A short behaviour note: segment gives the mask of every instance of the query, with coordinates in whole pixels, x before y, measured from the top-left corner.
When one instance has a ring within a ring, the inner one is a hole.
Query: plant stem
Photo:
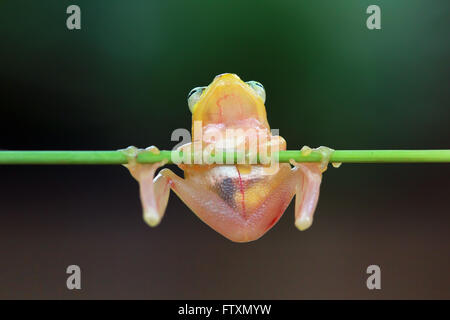
[[[127,156],[121,151],[0,151],[0,165],[13,164],[32,165],[36,164],[47,165],[111,165],[124,164],[128,162]],[[335,150],[331,156],[330,162],[345,163],[450,163],[450,149],[445,150]],[[298,162],[319,162],[321,159],[321,155],[314,151],[308,155],[302,155],[300,151],[289,150],[279,152],[279,162],[288,162],[292,159]],[[169,163],[173,163],[171,160],[171,153],[177,151],[162,151],[158,154],[154,154],[150,152],[143,152],[138,155],[137,161],[140,163],[152,163],[165,160]],[[234,153],[234,158],[236,161],[236,156]]]

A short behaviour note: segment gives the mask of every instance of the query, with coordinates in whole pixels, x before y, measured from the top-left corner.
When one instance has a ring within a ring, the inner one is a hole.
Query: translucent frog
[[[292,160],[288,163],[280,163],[275,168],[265,164],[222,164],[218,163],[198,165],[182,163],[177,165],[184,171],[184,179],[178,176],[168,169],[163,169],[154,177],[157,169],[166,163],[140,164],[134,160],[142,149],[131,147],[124,150],[130,160],[126,166],[132,175],[139,182],[144,221],[151,226],[158,225],[164,214],[168,201],[170,190],[174,191],[191,210],[204,222],[220,234],[234,242],[248,242],[258,239],[276,224],[295,195],[295,224],[298,229],[305,230],[311,226],[319,195],[322,174],[327,168],[332,149],[325,147],[314,149],[322,155],[322,162],[298,163]],[[257,81],[244,82],[236,74],[227,74],[217,75],[209,86],[195,88],[188,95],[188,105],[192,114],[193,126],[192,131],[193,137],[192,142],[179,147],[180,151],[192,151],[194,143],[199,143],[203,148],[225,145],[224,140],[214,135],[214,140],[207,133],[213,130],[226,136],[225,131],[229,129],[255,129],[266,134],[268,138],[258,144],[266,144],[279,150],[286,150],[286,141],[280,136],[271,134],[266,114],[265,103],[266,94],[263,86]],[[196,134],[195,130],[203,130],[200,141],[194,141]],[[306,155],[314,150],[305,146],[300,151]],[[159,153],[157,147],[150,147],[144,150]],[[194,122],[202,125],[194,126]],[[224,147],[225,152],[231,150]]]

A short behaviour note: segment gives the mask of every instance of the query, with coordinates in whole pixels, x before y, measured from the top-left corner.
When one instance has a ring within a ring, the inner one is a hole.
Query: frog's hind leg
[[[319,197],[321,180],[322,180],[322,174],[317,164],[298,163],[293,163],[299,172],[300,170],[301,176],[300,180],[296,186],[295,213],[295,224],[298,229],[302,231],[305,230],[311,226],[313,221],[313,217]]]
[[[302,231],[307,229],[312,225],[313,217],[317,204],[319,196],[322,177],[322,173],[327,169],[329,159],[333,150],[326,147],[320,147],[314,150],[321,152],[322,156],[322,161],[319,163],[298,163],[292,160],[289,162],[296,167],[293,170],[299,171],[301,177],[296,186],[295,215],[295,224],[298,229]],[[308,147],[303,147],[302,153],[307,154],[313,150]]]
[[[157,226],[160,222],[164,214],[167,205],[170,192],[170,181],[160,173],[154,179],[155,171],[165,163],[155,163],[153,164],[135,164],[133,168],[129,168],[132,175],[139,182],[140,196],[143,209],[143,217],[145,222],[152,227]]]
[[[122,150],[129,158],[129,163],[124,165],[129,170],[131,174],[139,183],[140,197],[143,209],[143,217],[145,222],[152,227],[157,226],[160,222],[164,214],[167,204],[170,192],[170,187],[171,181],[165,176],[161,174],[163,170],[154,178],[157,169],[165,164],[165,161],[149,164],[136,163],[136,156],[143,150],[133,147],[129,147],[129,148]],[[150,147],[145,150],[155,153],[159,153],[159,150],[155,147]]]

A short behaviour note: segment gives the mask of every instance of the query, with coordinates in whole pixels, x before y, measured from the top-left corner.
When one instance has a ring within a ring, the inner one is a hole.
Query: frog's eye
[[[199,100],[202,94],[206,87],[196,87],[189,92],[188,97],[188,105],[191,112],[193,112],[194,107],[195,105]]]
[[[266,96],[265,90],[262,84],[256,81],[248,81],[247,84],[259,95],[265,104]]]

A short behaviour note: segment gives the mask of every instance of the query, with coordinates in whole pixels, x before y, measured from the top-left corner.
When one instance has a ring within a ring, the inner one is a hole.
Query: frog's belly
[[[209,194],[210,201],[194,204],[198,208],[192,208],[201,219],[217,231],[229,238],[236,234],[248,241],[257,239],[272,227],[282,215],[292,198],[295,191],[294,181],[291,177],[290,164],[280,164],[278,170],[271,174],[262,166],[226,165],[212,167],[206,170],[191,172],[186,171],[186,180],[203,190],[204,195]],[[231,239],[237,241],[241,240]]]

